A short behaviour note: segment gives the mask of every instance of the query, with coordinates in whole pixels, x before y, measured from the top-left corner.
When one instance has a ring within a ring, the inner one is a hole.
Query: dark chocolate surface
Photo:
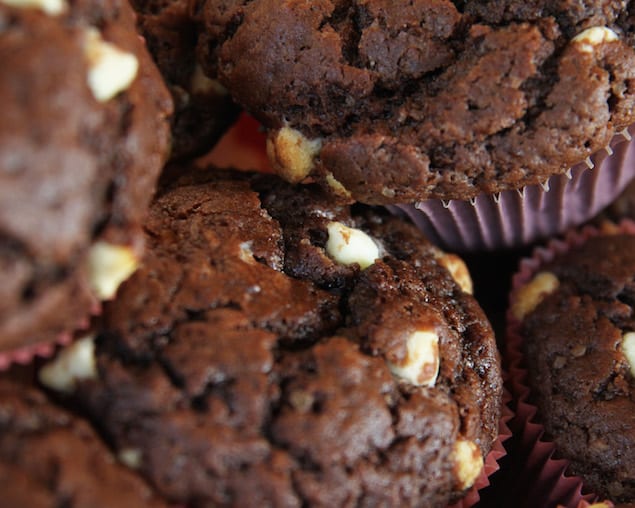
[[[121,288],[116,300],[106,305],[97,344],[98,379],[82,381],[75,397],[118,449],[140,450],[140,471],[162,495],[174,502],[197,506],[217,505],[334,506],[361,505],[442,506],[462,495],[453,452],[456,441],[470,441],[484,457],[497,435],[502,384],[495,340],[490,325],[473,297],[464,292],[440,263],[440,254],[412,226],[381,211],[334,202],[314,188],[292,189],[274,179],[209,171],[192,172],[156,198],[146,227],[148,250],[142,267]],[[439,336],[440,372],[432,387],[419,387],[391,373],[389,362],[398,363],[406,353],[406,338],[414,331],[433,328]],[[338,264],[324,250],[329,222],[338,221],[366,232],[381,245],[381,257],[366,269]]]
[[[168,86],[174,100],[175,110],[171,118],[172,138],[170,157],[174,160],[194,157],[208,152],[238,116],[239,108],[232,100],[227,91],[217,82],[204,77],[202,70],[196,68],[195,49],[197,38],[195,26],[188,14],[188,2],[183,0],[133,0],[131,4],[138,14],[138,26],[145,39],[151,53]]]
[[[0,351],[36,342],[50,341],[62,332],[72,330],[88,312],[95,299],[88,288],[85,259],[89,249],[98,239],[139,250],[142,240],[140,223],[143,219],[168,148],[168,124],[166,118],[171,110],[171,100],[134,27],[134,14],[126,2],[117,0],[105,3],[81,0],[68,5],[59,15],[48,14],[38,8],[0,6],[0,58],[3,68],[0,80],[0,107],[3,119],[0,123],[0,267],[3,277],[0,292]],[[88,84],[88,60],[84,53],[89,28],[94,29],[103,40],[136,57],[138,69],[135,79],[127,88],[108,100],[97,101]]]
[[[259,118],[275,139],[279,129],[286,125],[322,143],[309,176],[327,182],[331,174],[357,200],[372,203],[401,203],[430,198],[461,199],[537,183],[562,172],[608,144],[612,136],[633,122],[635,50],[632,7],[621,1],[602,2],[570,1],[479,1],[421,0],[409,2],[323,0],[312,2],[292,0],[195,1],[192,11],[199,30],[197,57],[210,76],[215,74],[244,108]],[[587,46],[573,38],[592,27],[609,27],[617,39]]]
[[[148,485],[126,467],[119,463],[101,439],[86,421],[51,403],[40,389],[3,377],[0,381],[0,489],[1,493],[0,505],[4,507],[66,507],[71,508],[152,507],[167,506],[154,497]]]
[[[571,461],[570,471],[583,477],[590,490],[614,501],[632,501],[635,497],[635,481],[631,466],[634,460],[635,418],[633,408],[633,379],[629,362],[622,349],[623,335],[634,330],[633,305],[635,301],[635,285],[633,281],[635,270],[635,236],[617,235],[592,238],[580,248],[558,258],[543,269],[557,275],[559,288],[547,296],[523,321],[523,336],[532,389],[536,396],[540,418],[547,430],[547,438],[555,442],[559,454]]]

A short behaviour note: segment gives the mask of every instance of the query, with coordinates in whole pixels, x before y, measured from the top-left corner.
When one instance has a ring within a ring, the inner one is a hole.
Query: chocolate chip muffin
[[[554,443],[557,456],[569,461],[568,473],[581,476],[586,489],[615,502],[633,502],[635,498],[635,480],[631,466],[634,459],[635,425],[632,394],[635,383],[635,322],[633,318],[635,255],[635,235],[618,230],[613,234],[594,236],[540,266],[526,284],[518,288],[512,297],[512,314],[519,323],[531,393],[531,400],[538,408],[537,422],[544,424],[546,439]]]
[[[544,182],[549,176],[563,173],[606,145],[616,133],[633,123],[635,63],[632,8],[621,2],[516,0],[387,2],[382,0],[324,1],[319,2],[258,0],[243,2],[198,1],[192,11],[199,28],[198,59],[208,74],[217,75],[239,104],[259,118],[269,131],[269,155],[278,174],[293,182],[316,178],[336,193],[369,203],[409,203],[430,198],[461,200]]]
[[[345,505],[442,506],[460,497],[474,482],[497,435],[502,384],[498,356],[491,326],[471,294],[471,280],[462,261],[431,246],[412,225],[381,210],[334,201],[313,185],[297,189],[269,176],[195,170],[156,196],[146,227],[148,249],[142,267],[119,289],[118,298],[105,306],[95,339],[94,365],[75,376],[64,365],[83,364],[74,345],[42,370],[42,378],[50,388],[65,392],[97,422],[110,442],[167,500],[190,506],[341,506]]]
[[[0,378],[0,487],[2,491],[2,506],[13,507],[26,506],[35,508],[57,506],[73,508],[92,508],[120,506],[131,507],[154,507],[167,506],[155,497],[148,485],[127,468],[118,462],[96,433],[86,421],[49,401],[43,392],[34,386],[11,380],[6,376]]]
[[[149,49],[171,92],[174,102],[174,113],[171,118],[172,138],[170,159],[182,159],[201,155],[210,150],[226,130],[237,118],[239,109],[225,89],[217,80],[208,78],[196,63],[195,52],[197,38],[195,27],[189,15],[187,0],[132,0],[132,5],[138,15],[138,26],[146,41]]]
[[[49,342],[65,331],[73,328],[97,300],[111,297],[119,282],[135,269],[143,240],[140,227],[168,149],[171,99],[135,28],[133,12],[125,0],[93,1],[38,0],[0,2],[0,51],[3,71],[0,77],[0,109],[4,112],[0,124],[0,267],[4,277],[0,290],[0,353],[37,342]]]

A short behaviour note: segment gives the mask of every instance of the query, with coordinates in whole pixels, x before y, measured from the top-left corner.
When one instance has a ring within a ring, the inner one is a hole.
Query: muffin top
[[[146,226],[148,250],[142,266],[106,306],[95,340],[95,365],[79,380],[60,375],[53,362],[44,376],[50,386],[66,392],[98,422],[117,450],[169,500],[194,506],[220,505],[339,506],[346,504],[443,505],[459,497],[474,482],[497,434],[502,383],[494,336],[486,317],[470,293],[470,277],[460,259],[437,250],[410,224],[381,210],[335,202],[313,185],[295,189],[273,177],[195,170],[156,197]],[[70,347],[64,354],[68,358],[79,358]]]
[[[517,291],[512,308],[513,314],[522,324],[521,332],[532,394],[539,409],[540,422],[544,423],[548,439],[553,440],[560,455],[571,461],[570,472],[582,476],[588,488],[613,501],[631,501],[635,500],[634,476],[630,466],[635,458],[635,380],[635,319],[633,315],[635,300],[635,236],[626,233],[593,237],[543,266],[530,282]]]
[[[109,251],[123,249],[125,257],[134,258],[142,242],[141,225],[168,151],[171,99],[135,28],[134,13],[125,1],[62,0],[22,1],[0,1],[0,52],[3,69],[0,79],[0,215],[0,266],[4,277],[0,293],[0,350],[49,339],[76,325],[78,319],[85,316],[92,302],[110,291],[90,287],[97,276],[86,265],[90,250],[99,242]]]
[[[218,77],[236,100],[264,124],[269,134],[268,153],[277,172],[290,181],[317,179],[332,191],[368,203],[402,203],[431,198],[462,199],[543,182],[551,175],[561,173],[608,144],[613,136],[633,122],[635,59],[631,13],[623,2],[520,1],[483,1],[418,0],[407,2],[322,0],[317,2],[264,0],[214,2],[201,0],[192,11],[199,30],[197,57],[206,74]]]

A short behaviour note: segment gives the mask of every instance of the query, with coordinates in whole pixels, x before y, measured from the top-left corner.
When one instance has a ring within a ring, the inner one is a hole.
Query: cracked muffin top
[[[94,340],[94,356],[78,354],[74,345],[43,370],[42,379],[51,387],[64,392],[95,420],[115,449],[168,500],[193,506],[366,506],[442,506],[460,497],[482,472],[483,461],[497,436],[502,384],[498,355],[491,326],[471,294],[471,280],[462,261],[435,248],[411,224],[384,211],[336,202],[313,185],[297,189],[273,177],[200,170],[191,172],[156,197],[146,226],[148,249],[143,265],[120,289],[117,299],[107,304]],[[69,365],[89,356],[88,367],[75,377],[55,365]]]
[[[521,324],[521,334],[531,389],[532,400],[538,407],[539,422],[545,425],[547,439],[555,443],[558,455],[570,461],[568,472],[582,477],[587,488],[605,498],[618,502],[635,501],[635,477],[630,466],[634,461],[635,423],[634,399],[635,373],[635,320],[632,312],[635,301],[635,235],[621,233],[594,237],[543,265],[529,282],[516,291],[512,305],[512,313]]]
[[[609,143],[612,136],[633,122],[635,59],[632,5],[625,1],[596,2],[532,0],[453,1],[445,0],[386,1],[382,0],[266,0],[234,1],[198,0],[191,5],[191,14],[198,27],[197,60],[208,75],[218,77],[239,104],[257,117],[268,130],[268,151],[276,171],[288,181],[318,180],[335,193],[368,203],[409,202],[431,198],[465,199],[542,182],[553,174],[562,173]]]

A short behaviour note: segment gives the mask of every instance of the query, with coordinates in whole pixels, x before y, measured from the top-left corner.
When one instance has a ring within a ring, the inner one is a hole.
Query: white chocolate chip
[[[137,75],[138,67],[138,60],[133,54],[123,51],[113,44],[103,40],[98,30],[91,28],[85,32],[84,55],[89,67],[87,79],[89,87],[97,101],[105,102],[129,87]]]
[[[442,252],[436,258],[439,262],[450,274],[465,293],[473,294],[473,283],[468,269],[464,261],[459,256],[452,254]]]
[[[228,94],[227,90],[218,80],[212,79],[207,76],[199,65],[196,66],[192,75],[190,86],[191,93],[196,94],[208,94],[212,93],[223,96]]]
[[[325,179],[327,183],[336,194],[347,198],[351,198],[351,193],[345,188],[343,184],[336,179],[331,172],[328,172]]]
[[[139,469],[142,463],[142,454],[141,450],[133,448],[126,448],[119,451],[117,455],[119,461],[131,469]]]
[[[414,332],[408,339],[406,345],[407,349],[406,356],[402,364],[387,363],[393,375],[403,379],[416,386],[434,386],[438,375],[440,365],[439,344],[439,336],[432,330],[422,330]]]
[[[516,294],[516,297],[511,309],[512,314],[518,321],[522,321],[527,314],[534,310],[547,295],[554,292],[559,287],[559,281],[553,273],[549,272],[539,272],[529,283],[519,289]]]
[[[454,468],[457,480],[457,485],[460,490],[466,489],[472,486],[480,474],[483,467],[483,459],[479,448],[474,442],[461,439],[455,443],[452,454],[452,459],[454,464]]]
[[[88,262],[89,278],[91,286],[97,297],[103,300],[111,298],[115,295],[121,283],[136,271],[139,263],[134,251],[129,247],[110,244],[106,242],[100,241],[93,246],[88,256]]]
[[[41,368],[38,374],[41,383],[51,389],[65,393],[71,393],[75,389],[77,381],[85,379],[93,379],[97,378],[97,373],[94,350],[94,341],[92,336],[88,336],[78,340],[62,350],[53,360]]]
[[[580,45],[579,49],[584,52],[591,53],[594,51],[594,47],[606,42],[611,42],[619,39],[618,35],[612,30],[606,27],[602,27],[598,26],[587,29],[575,36],[571,41]]]
[[[357,263],[362,270],[373,264],[379,256],[379,248],[372,238],[362,231],[358,229],[348,227],[340,222],[331,222],[327,225],[328,235],[328,239],[326,245],[326,251],[336,262],[346,265]]]
[[[252,242],[250,241],[240,243],[239,248],[239,256],[241,260],[247,263],[254,263],[253,252],[251,248]]]
[[[584,356],[587,350],[586,346],[581,344],[575,346],[571,349],[571,353],[573,357],[578,358]]]
[[[563,368],[566,364],[568,359],[564,356],[560,355],[556,355],[553,361],[553,368],[555,369],[559,369]]]
[[[631,374],[635,377],[635,332],[628,332],[623,335],[621,346],[623,352],[626,357],[630,367]]]
[[[267,140],[266,146],[268,156],[276,173],[291,183],[297,183],[304,179],[311,171],[314,166],[314,159],[320,151],[322,144],[321,139],[308,140],[301,132],[284,125],[278,132],[270,134]]]
[[[381,194],[386,197],[390,199],[394,198],[396,194],[396,192],[395,190],[384,186],[381,191]]]
[[[12,7],[23,8],[38,8],[49,15],[56,15],[60,14],[66,10],[67,6],[66,2],[63,0],[0,0],[0,2]]]

